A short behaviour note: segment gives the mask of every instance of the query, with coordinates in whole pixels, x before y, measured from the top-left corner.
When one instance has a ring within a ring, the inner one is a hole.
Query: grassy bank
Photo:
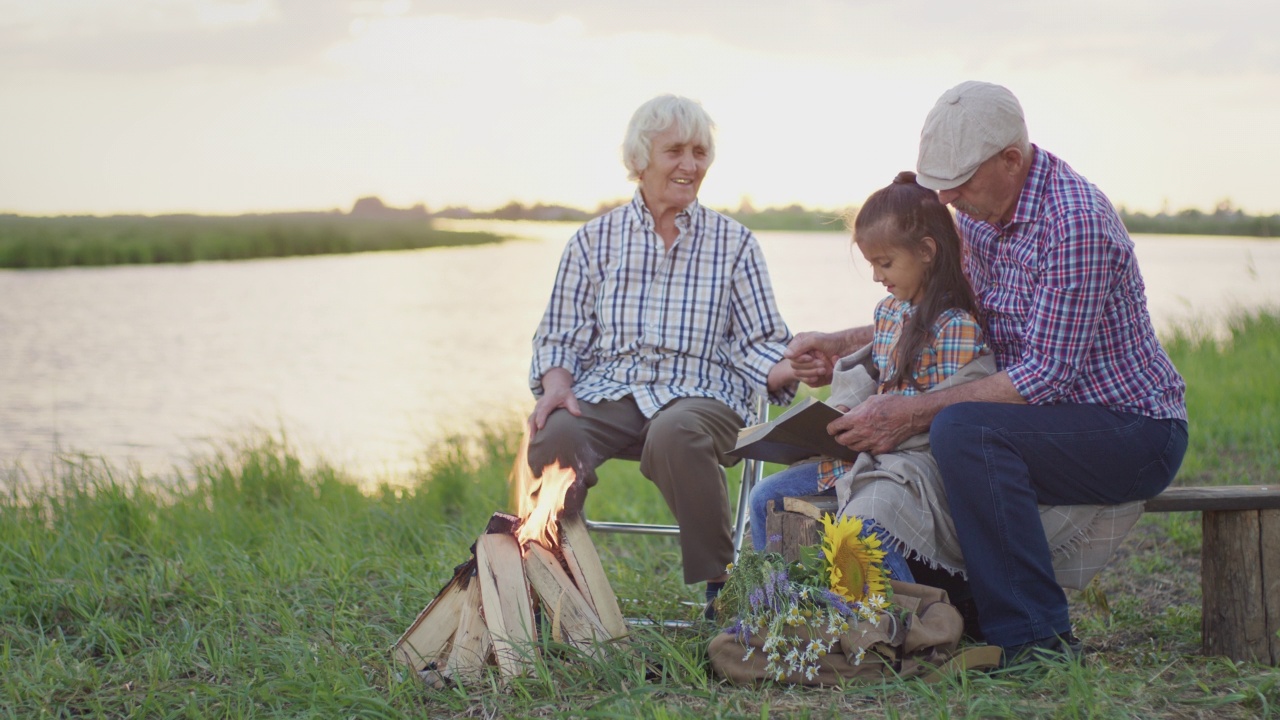
[[[362,217],[332,213],[300,213],[227,217],[187,215],[39,218],[0,214],[0,268],[43,268],[229,260],[410,249],[498,242],[500,238],[489,233],[444,231],[432,228],[425,216]]]
[[[1092,651],[1085,666],[1064,665],[1028,678],[976,675],[933,687],[912,681],[841,690],[732,687],[710,677],[704,651],[714,629],[635,630],[634,642],[655,675],[621,664],[555,659],[501,693],[489,686],[429,691],[389,657],[388,648],[450,576],[493,511],[507,505],[506,477],[517,438],[511,432],[440,445],[406,488],[362,494],[344,473],[327,467],[303,467],[279,441],[259,439],[196,462],[180,478],[142,479],[84,458],[65,458],[53,479],[7,472],[18,488],[0,501],[0,717],[621,717],[1096,717],[1241,718],[1273,715],[1280,700],[1280,670],[1199,655],[1198,517],[1184,514],[1145,517],[1096,587],[1072,597],[1078,632]],[[1167,342],[1191,388],[1192,442],[1179,483],[1192,484],[1273,481],[1280,438],[1279,316],[1270,315],[1237,321],[1232,343],[1222,346],[1185,335]],[[598,536],[607,571],[630,616],[694,618],[698,589],[680,584],[676,546],[670,539]],[[601,489],[588,498],[589,514],[640,520],[666,519],[660,496],[628,463],[604,468]]]

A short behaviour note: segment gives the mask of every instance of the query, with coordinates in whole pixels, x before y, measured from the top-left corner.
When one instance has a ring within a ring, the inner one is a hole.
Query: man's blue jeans
[[[933,420],[929,438],[943,478],[983,631],[989,643],[1008,647],[1067,633],[1071,629],[1065,593],[1055,580],[1048,544],[1039,519],[1038,505],[1116,504],[1153,497],[1167,487],[1177,473],[1187,446],[1187,424],[1180,420],[1158,420],[1086,404],[1026,405],[996,403],[961,403],[943,409]]]

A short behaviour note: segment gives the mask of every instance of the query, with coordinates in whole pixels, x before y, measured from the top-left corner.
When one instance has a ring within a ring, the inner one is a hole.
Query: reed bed
[[[225,217],[187,215],[35,218],[0,214],[0,268],[22,269],[235,260],[425,248],[499,242],[500,238],[490,233],[445,231],[433,228],[428,218],[411,214],[378,217],[354,216],[334,213],[300,213]]]

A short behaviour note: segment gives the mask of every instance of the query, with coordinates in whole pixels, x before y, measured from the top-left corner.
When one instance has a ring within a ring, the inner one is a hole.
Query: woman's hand
[[[567,369],[556,367],[548,370],[541,379],[543,394],[538,400],[532,413],[528,419],[528,433],[531,438],[544,427],[548,416],[556,409],[563,408],[575,416],[582,416],[578,401],[572,390],[573,378]]]

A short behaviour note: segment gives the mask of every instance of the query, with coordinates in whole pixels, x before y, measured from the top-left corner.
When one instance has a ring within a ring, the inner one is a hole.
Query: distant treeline
[[[1131,213],[1122,208],[1119,215],[1131,233],[1210,235],[1221,235],[1267,237],[1280,237],[1280,214],[1251,216],[1233,208],[1228,202],[1223,202],[1211,213],[1205,213],[1195,209],[1188,209],[1172,214],[1164,212],[1154,215],[1142,213]]]
[[[1163,212],[1153,215],[1120,209],[1121,218],[1131,233],[1253,236],[1258,237],[1280,237],[1280,214],[1265,216],[1252,216],[1232,207],[1229,201],[1224,201],[1211,213],[1188,209],[1173,213]],[[757,209],[745,202],[739,208],[720,210],[753,230],[760,231],[844,231],[846,213],[857,211],[809,209],[797,204],[784,207]],[[495,210],[479,211],[463,207],[450,207],[432,214],[436,217],[464,219],[487,219],[584,222],[617,206],[625,201],[603,203],[592,212],[566,206],[541,204],[529,205],[513,202]]]
[[[490,233],[435,230],[424,212],[390,211],[379,213],[291,213],[233,216],[168,215],[160,216],[87,216],[31,217],[0,214],[0,267],[17,269],[231,260],[424,248],[497,242],[502,238]]]
[[[1231,208],[1229,204],[1223,203],[1212,214],[1193,209],[1184,210],[1174,214],[1162,213],[1150,215],[1119,210],[1121,218],[1130,233],[1240,236],[1257,237],[1280,237],[1280,214],[1265,216],[1252,216]],[[818,231],[844,230],[845,213],[838,211],[809,210],[797,205],[784,208],[771,208],[763,210],[741,209],[727,213],[753,230]]]

